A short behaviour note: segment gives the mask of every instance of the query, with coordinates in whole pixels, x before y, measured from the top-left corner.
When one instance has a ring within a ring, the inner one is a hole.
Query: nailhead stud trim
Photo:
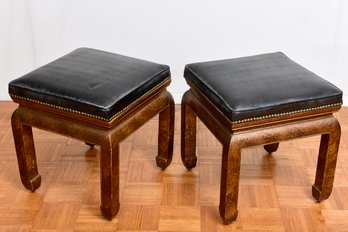
[[[333,103],[335,104],[331,104],[315,107],[298,110],[287,112],[277,114],[273,114],[257,117],[250,118],[234,121],[233,120],[232,124],[237,124],[254,121],[260,120],[277,117],[281,117],[294,114],[306,112],[310,111],[314,111],[332,107],[342,105],[342,103]]]

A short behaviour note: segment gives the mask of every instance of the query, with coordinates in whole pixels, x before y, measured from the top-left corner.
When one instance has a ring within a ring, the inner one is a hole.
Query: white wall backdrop
[[[282,51],[294,60],[333,83],[343,90],[348,101],[348,5],[347,0],[187,0],[36,0],[0,0],[0,101],[9,99],[7,92],[8,82],[79,47],[90,47],[170,65],[172,73],[172,84],[169,89],[178,103],[187,86],[182,76],[184,65],[193,62],[229,58],[278,51]]]

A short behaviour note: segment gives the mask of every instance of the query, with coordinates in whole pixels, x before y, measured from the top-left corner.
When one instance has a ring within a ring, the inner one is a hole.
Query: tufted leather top
[[[198,88],[231,122],[242,121],[247,121],[252,118],[261,118],[270,115],[334,106],[342,104],[342,91],[330,83],[291,60],[281,52],[239,58],[190,64],[186,65],[184,75],[190,85]]]
[[[13,81],[9,85],[9,93],[12,98],[19,98],[85,113],[97,117],[107,120],[111,119],[113,116],[146,93],[164,81],[170,79],[170,70],[168,66],[97,50],[86,48],[80,48]]]

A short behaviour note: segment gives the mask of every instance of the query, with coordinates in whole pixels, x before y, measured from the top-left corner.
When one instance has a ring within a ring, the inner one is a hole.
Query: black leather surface
[[[280,52],[240,58],[190,64],[186,65],[184,75],[188,82],[199,88],[232,122],[249,118],[265,116],[270,114],[281,113],[333,104],[342,102],[342,91],[330,83],[304,68],[291,60]]]
[[[9,85],[9,94],[15,95],[79,111],[108,119],[160,83],[166,79],[170,79],[170,70],[168,66],[97,50],[86,48],[80,48],[22,77],[12,81]]]

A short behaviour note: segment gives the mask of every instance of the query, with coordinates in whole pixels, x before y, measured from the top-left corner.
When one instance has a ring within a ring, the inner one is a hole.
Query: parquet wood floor
[[[243,151],[242,158],[239,205],[239,215],[236,222],[228,226],[223,224],[218,212],[220,176],[221,146],[201,122],[198,122],[197,154],[199,159],[197,167],[191,171],[187,171],[180,161],[180,106],[176,107],[175,142],[173,163],[164,171],[156,167],[155,158],[157,147],[157,118],[153,119],[122,143],[120,165],[120,198],[121,206],[119,214],[111,221],[103,220],[99,210],[100,193],[99,182],[99,159],[98,148],[91,149],[82,142],[40,130],[34,129],[34,136],[40,173],[42,177],[42,186],[33,194],[23,187],[20,181],[10,123],[10,116],[16,105],[10,102],[0,102],[0,231],[317,231],[348,231],[348,106],[336,114],[342,126],[342,135],[333,193],[329,199],[317,205],[311,195],[311,186],[314,180],[316,161],[319,143],[319,136],[285,142],[281,143],[278,151],[270,156],[260,147],[254,147]]]

